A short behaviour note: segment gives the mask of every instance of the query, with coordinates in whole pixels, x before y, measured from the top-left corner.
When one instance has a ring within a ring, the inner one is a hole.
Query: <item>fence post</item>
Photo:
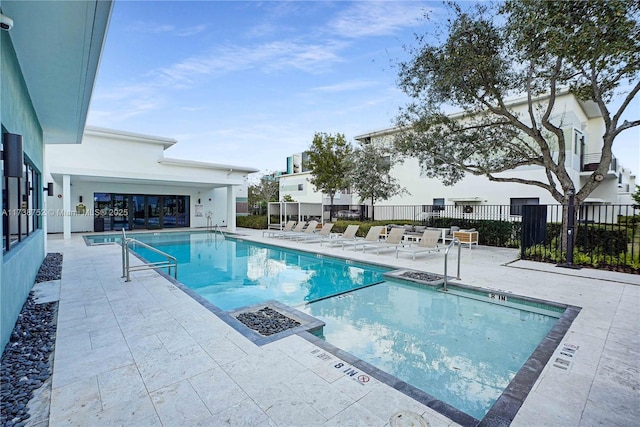
[[[574,203],[575,201],[573,192],[570,192],[569,195],[568,217],[567,232],[568,236],[567,243],[567,263],[569,267],[573,265],[574,249],[574,242],[575,238],[574,234],[575,224],[575,207]]]
[[[568,193],[569,197],[567,209],[567,251],[566,262],[556,265],[562,267],[576,269],[582,268],[573,264],[575,241],[575,196],[572,190],[571,192]]]

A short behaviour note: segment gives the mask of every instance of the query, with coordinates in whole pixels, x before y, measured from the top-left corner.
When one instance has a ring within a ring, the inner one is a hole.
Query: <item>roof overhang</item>
[[[139,142],[162,145],[164,151],[177,143],[176,139],[149,135],[125,131],[92,126],[86,126],[84,132],[84,136],[92,136],[104,138],[108,138],[114,140],[121,140]]]
[[[228,173],[234,172],[251,173],[259,172],[259,169],[242,166],[230,165],[197,161],[163,157],[158,159],[158,163],[169,165],[182,166],[225,171]]]
[[[57,1],[53,0],[30,1],[1,0],[2,13],[13,20],[14,26],[9,32],[33,105],[43,131],[44,143],[81,143],[91,96],[111,14],[113,2],[108,0]]]
[[[111,173],[105,173],[98,171],[78,171],[69,173],[69,171],[58,171],[50,173],[55,182],[62,182],[64,175],[70,175],[71,183],[78,182],[89,182],[119,184],[130,184],[154,186],[156,188],[150,191],[158,192],[158,188],[177,186],[181,187],[207,189],[222,188],[226,187],[243,185],[243,179],[234,179],[220,180],[213,182],[207,180],[181,179],[178,177],[171,177],[169,178],[165,175],[136,174],[118,175]]]
[[[590,119],[602,117],[602,113],[597,103],[591,100],[587,101],[578,100],[578,101],[584,112],[586,116]]]

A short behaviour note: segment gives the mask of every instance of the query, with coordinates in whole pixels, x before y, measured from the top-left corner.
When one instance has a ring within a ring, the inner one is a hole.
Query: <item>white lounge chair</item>
[[[283,238],[288,239],[294,240],[301,237],[315,233],[315,232],[317,228],[318,222],[312,219],[302,231],[294,231],[290,233],[286,234],[282,236]]]
[[[392,249],[396,249],[398,246],[402,246],[402,242],[405,231],[405,228],[392,228],[389,233],[385,241],[368,242],[363,244],[363,252],[366,252],[366,248],[376,248],[376,254],[379,254],[380,250]]]
[[[282,230],[267,230],[263,231],[263,237],[268,237],[266,236],[272,237],[277,234],[279,234],[283,232],[290,232],[293,228],[295,226],[296,222],[292,220],[289,220],[285,225]]]
[[[331,246],[339,245],[344,246],[344,244],[349,242],[353,242],[357,239],[356,234],[359,228],[359,225],[348,225],[342,235],[336,238],[322,239],[321,242],[321,247],[326,241]]]
[[[331,230],[334,225],[333,223],[325,223],[320,230],[315,233],[307,235],[300,237],[294,239],[299,241],[308,243],[313,242],[321,241],[324,239],[329,239],[331,236]]]
[[[386,228],[383,226],[371,226],[367,234],[364,238],[357,238],[350,242],[346,242],[348,241],[343,242],[342,247],[343,248],[348,245],[354,246],[354,250],[358,250],[357,249],[359,245],[375,242],[378,242],[383,229]]]
[[[408,252],[412,254],[414,261],[415,259],[415,255],[421,253],[426,252],[439,251],[438,242],[441,236],[441,232],[438,230],[431,230],[427,229],[424,232],[419,242],[415,245],[408,246],[402,247],[396,247],[396,257],[397,259],[400,252]]]
[[[281,237],[285,237],[293,234],[294,233],[298,233],[302,232],[306,224],[304,221],[301,221],[296,224],[292,229],[288,230],[284,230],[280,232],[273,233],[271,237],[279,238]]]

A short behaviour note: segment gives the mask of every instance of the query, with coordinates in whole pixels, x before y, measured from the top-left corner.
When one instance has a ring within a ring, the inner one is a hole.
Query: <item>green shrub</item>
[[[633,257],[626,253],[621,253],[617,255],[611,255],[599,253],[586,253],[576,248],[574,251],[573,260],[574,265],[599,269],[617,271],[635,274],[640,274],[640,258],[637,254]],[[566,262],[566,251],[560,251],[557,247],[557,241],[555,238],[551,245],[535,245],[525,250],[523,259],[554,263],[561,263]]]
[[[266,215],[250,215],[248,216],[240,216],[236,217],[236,224],[238,227],[258,229],[267,229],[268,224]]]

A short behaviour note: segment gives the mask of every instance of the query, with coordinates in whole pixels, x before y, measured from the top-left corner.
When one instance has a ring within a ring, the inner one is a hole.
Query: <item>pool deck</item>
[[[97,425],[174,426],[312,426],[316,425],[389,426],[391,417],[404,411],[420,414],[432,427],[457,425],[452,420],[372,377],[366,384],[355,380],[334,366],[344,362],[296,334],[259,347],[155,271],[134,272],[130,283],[121,278],[121,253],[118,245],[86,246],[80,234],[69,240],[49,236],[47,251],[64,253],[62,280],[35,286],[43,298],[60,299],[48,421],[46,409],[28,423],[35,426]],[[584,269],[574,270],[536,262],[516,261],[517,250],[481,246],[462,249],[461,262],[461,283],[582,307],[580,312],[513,420],[513,426],[635,426],[640,424],[640,276]],[[246,239],[336,256],[441,274],[443,270],[443,253],[419,254],[414,261],[406,254],[397,260],[392,250],[375,254],[323,247],[318,243],[298,243],[262,237],[262,231],[239,229]],[[449,274],[455,273],[456,250],[450,254]],[[559,354],[566,344],[576,351],[572,357]],[[49,401],[46,394],[40,400]]]

